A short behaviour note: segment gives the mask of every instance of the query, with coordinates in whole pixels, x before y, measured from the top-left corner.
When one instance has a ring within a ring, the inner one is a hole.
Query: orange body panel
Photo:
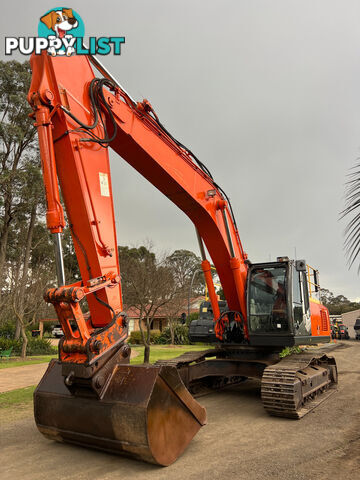
[[[310,297],[310,303],[311,325],[311,333],[313,337],[320,336],[331,336],[330,323],[330,319],[328,309],[318,301]]]

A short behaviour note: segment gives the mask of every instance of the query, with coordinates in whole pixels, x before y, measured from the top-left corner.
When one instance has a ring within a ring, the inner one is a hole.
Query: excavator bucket
[[[176,368],[167,366],[142,365],[134,366],[119,364],[114,367],[99,396],[94,390],[80,387],[72,390],[66,386],[59,361],[52,360],[34,395],[35,421],[40,432],[49,438],[61,442],[67,442],[133,457],[148,462],[164,466],[170,465],[178,458],[198,431],[206,422],[206,411],[191,395],[184,385]]]

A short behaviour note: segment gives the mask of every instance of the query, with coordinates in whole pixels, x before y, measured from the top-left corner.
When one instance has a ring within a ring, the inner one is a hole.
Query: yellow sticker
[[[108,178],[108,174],[99,172],[100,188],[101,196],[110,197],[109,182]]]

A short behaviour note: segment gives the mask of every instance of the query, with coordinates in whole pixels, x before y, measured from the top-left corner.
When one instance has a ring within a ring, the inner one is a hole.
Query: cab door
[[[309,296],[307,285],[306,272],[299,270],[295,262],[292,267],[292,306],[294,330],[295,335],[298,336],[311,335],[311,320]]]

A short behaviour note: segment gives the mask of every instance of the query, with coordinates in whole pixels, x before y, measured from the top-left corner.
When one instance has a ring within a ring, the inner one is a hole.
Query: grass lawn
[[[212,347],[201,344],[199,345],[169,346],[167,345],[152,345],[150,351],[150,363],[154,363],[159,359],[170,359],[180,355],[188,351],[196,351],[205,350]],[[22,360],[21,357],[11,357],[8,359],[0,359],[0,369],[43,363],[48,363],[53,358],[57,358],[57,354],[53,354],[51,355],[43,355],[27,357],[27,360]],[[131,364],[139,364],[143,363],[143,358],[144,346],[133,346],[132,349],[140,354],[131,360]]]
[[[26,360],[21,359],[21,357],[11,357],[8,359],[0,359],[0,369],[29,365],[43,363],[48,363],[52,358],[56,358],[58,354],[54,354],[50,355],[43,355],[27,357]]]
[[[0,393],[0,411],[6,408],[27,404],[31,402],[33,398],[33,393],[36,386],[27,387],[10,391],[11,392]]]
[[[158,360],[162,359],[162,360],[174,358],[186,352],[191,351],[197,351],[206,350],[212,347],[211,346],[200,344],[202,345],[183,345],[185,346],[152,345],[150,349],[150,363],[154,363]],[[131,349],[139,353],[139,355],[131,360],[131,364],[143,364],[144,346],[135,346]]]

